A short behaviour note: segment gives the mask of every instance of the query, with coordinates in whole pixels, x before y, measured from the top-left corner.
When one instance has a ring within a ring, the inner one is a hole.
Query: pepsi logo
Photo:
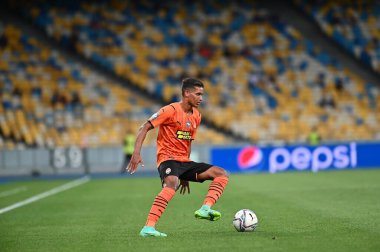
[[[246,169],[259,165],[263,158],[263,154],[260,148],[254,146],[250,146],[244,148],[238,153],[237,160],[238,165],[240,169]]]

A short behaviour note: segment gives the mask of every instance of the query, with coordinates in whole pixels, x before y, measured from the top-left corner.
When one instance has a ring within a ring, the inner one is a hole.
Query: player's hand
[[[177,192],[179,188],[180,190],[180,194],[185,194],[187,189],[188,194],[190,194],[190,192],[189,181],[184,180],[180,180],[180,184],[177,189]]]
[[[144,164],[140,154],[133,154],[131,158],[131,160],[127,168],[126,168],[128,173],[132,174],[136,171],[139,164],[141,164],[142,167],[144,167]]]

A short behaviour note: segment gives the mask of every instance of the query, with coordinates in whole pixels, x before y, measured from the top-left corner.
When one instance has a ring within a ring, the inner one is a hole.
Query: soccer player
[[[204,85],[200,80],[193,78],[187,78],[182,81],[182,98],[180,102],[175,102],[163,107],[141,126],[136,137],[135,149],[127,169],[129,173],[133,174],[139,165],[144,166],[140,153],[142,145],[147,133],[152,129],[159,126],[159,130],[157,138],[157,164],[158,170],[162,183],[162,189],[155,198],[147,218],[146,223],[139,234],[144,237],[151,236],[166,237],[166,234],[158,231],[155,228],[156,223],[159,219],[178,189],[180,189],[180,194],[190,193],[189,181],[202,183],[207,180],[212,180],[202,206],[194,214],[196,218],[216,221],[221,217],[221,213],[210,208],[216,203],[216,202],[222,194],[228,182],[228,176],[226,171],[222,168],[209,164],[190,161],[191,143],[194,139],[201,120],[201,115],[197,108],[201,104],[204,91]]]

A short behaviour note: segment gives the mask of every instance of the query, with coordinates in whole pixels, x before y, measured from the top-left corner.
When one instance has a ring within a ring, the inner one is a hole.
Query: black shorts
[[[166,176],[172,175],[177,177],[182,180],[197,182],[204,182],[197,180],[197,178],[198,174],[202,173],[212,167],[213,165],[205,163],[199,163],[191,161],[189,162],[181,162],[173,160],[168,160],[161,163],[158,169],[160,176],[162,182]]]

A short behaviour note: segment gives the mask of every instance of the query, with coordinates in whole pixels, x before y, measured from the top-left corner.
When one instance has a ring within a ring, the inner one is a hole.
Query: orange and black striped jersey
[[[155,127],[159,126],[159,130],[157,138],[157,168],[163,161],[170,160],[174,160],[184,162],[190,161],[191,140],[194,140],[196,133],[201,121],[201,114],[195,107],[192,114],[188,114],[184,112],[179,102],[176,102],[163,107],[156,113],[150,117],[149,122]]]

